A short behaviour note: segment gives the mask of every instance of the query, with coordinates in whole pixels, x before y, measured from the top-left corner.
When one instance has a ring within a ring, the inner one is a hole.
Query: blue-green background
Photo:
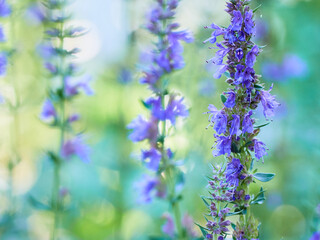
[[[141,52],[149,52],[155,39],[143,28],[146,18],[146,13],[152,4],[151,0],[76,0],[69,10],[73,11],[76,24],[81,24],[91,29],[85,38],[70,44],[78,45],[84,50],[77,60],[86,72],[94,77],[95,96],[77,98],[72,107],[82,114],[82,122],[75,128],[86,131],[86,138],[91,148],[91,163],[86,164],[77,159],[65,163],[62,172],[62,183],[70,192],[68,199],[70,207],[62,219],[61,239],[101,240],[108,239],[147,239],[148,235],[160,235],[164,221],[161,217],[168,207],[166,202],[157,200],[148,205],[137,205],[137,194],[133,185],[145,171],[139,160],[139,149],[145,144],[134,144],[128,140],[127,124],[140,113],[147,114],[140,101],[150,95],[150,91],[137,82],[140,76]],[[273,92],[281,104],[272,123],[261,131],[260,137],[270,149],[264,163],[255,164],[262,171],[276,173],[275,180],[262,184],[267,191],[267,201],[262,205],[252,207],[254,214],[262,223],[260,240],[286,239],[291,240],[308,239],[317,226],[314,224],[315,208],[320,201],[319,173],[320,143],[319,132],[320,116],[319,66],[320,50],[320,0],[252,0],[252,7],[261,6],[256,13],[256,20],[265,27],[265,33],[257,38],[257,44],[266,46],[257,61],[256,71],[260,72],[266,62],[280,63],[288,53],[298,57],[304,65],[304,71],[298,76],[280,79],[262,78],[268,88],[274,82]],[[20,129],[18,133],[20,162],[14,169],[13,191],[17,213],[13,222],[0,228],[1,239],[48,239],[52,218],[49,212],[36,208],[30,202],[30,196],[47,203],[50,198],[53,172],[52,165],[45,156],[45,149],[55,149],[58,144],[58,133],[40,122],[38,117],[46,92],[46,75],[35,49],[43,36],[43,27],[27,19],[25,12],[29,1],[14,1],[18,10],[14,18],[14,39],[9,38],[8,45],[13,45],[17,50],[10,63],[8,76],[0,80],[1,93],[8,97],[14,97],[12,90],[12,78],[16,79],[22,104],[18,113]],[[207,129],[207,116],[203,114],[211,103],[221,107],[220,95],[227,87],[224,77],[217,80],[212,77],[214,67],[205,62],[215,53],[202,43],[212,33],[203,27],[213,22],[227,26],[230,17],[223,11],[225,2],[221,0],[183,0],[179,6],[176,19],[182,27],[193,32],[195,39],[194,43],[186,45],[184,54],[186,65],[184,69],[173,74],[170,80],[170,88],[183,94],[190,109],[190,116],[183,123],[178,125],[169,143],[176,152],[176,158],[185,160],[184,170],[186,182],[183,192],[182,210],[190,214],[197,222],[204,223],[203,214],[206,208],[199,197],[206,192],[206,175],[210,175],[209,163],[219,163],[223,158],[213,158],[210,147],[214,144],[213,130]],[[2,105],[0,115],[0,192],[0,215],[4,216],[10,204],[7,199],[7,163],[12,153],[11,146],[13,119],[6,107]],[[5,20],[4,25],[9,36],[11,30],[9,21]],[[258,191],[260,183],[251,187],[253,192]],[[258,114],[263,124],[263,114]],[[291,66],[292,71],[298,66]]]

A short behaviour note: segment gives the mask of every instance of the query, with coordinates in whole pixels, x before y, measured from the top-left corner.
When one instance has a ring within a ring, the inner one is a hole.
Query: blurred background
[[[90,97],[78,97],[72,106],[83,116],[77,128],[80,132],[85,129],[87,141],[91,147],[91,162],[86,164],[77,159],[65,163],[62,170],[62,184],[66,191],[66,201],[69,207],[62,221],[61,239],[101,240],[110,239],[147,239],[148,234],[160,235],[164,219],[160,217],[169,208],[165,202],[157,200],[148,205],[138,205],[134,184],[145,171],[138,157],[141,145],[129,142],[126,125],[140,113],[146,113],[140,100],[150,95],[146,87],[138,83],[145,53],[152,48],[153,37],[142,27],[153,0],[97,0],[83,1],[77,0],[72,5],[74,24],[90,29],[87,35],[66,43],[69,47],[76,46],[82,49],[75,61],[83,66],[83,71],[93,76],[95,95]],[[260,240],[279,239],[297,240],[309,238],[315,229],[316,207],[320,200],[320,147],[320,77],[320,0],[253,0],[252,7],[262,5],[256,13],[257,33],[255,39],[256,43],[265,47],[257,62],[256,68],[268,88],[274,82],[274,93],[281,104],[273,123],[262,129],[260,138],[265,142],[270,150],[264,164],[256,164],[261,171],[277,173],[275,179],[262,185],[267,190],[266,201],[262,206],[254,206],[254,214],[262,223]],[[46,96],[46,75],[42,63],[35,49],[43,37],[43,27],[29,11],[36,1],[14,1],[18,10],[14,20],[14,29],[9,29],[9,19],[3,22],[8,35],[14,31],[15,39],[10,43],[16,50],[8,75],[0,80],[1,94],[9,98],[15,94],[11,82],[16,82],[21,104],[17,112],[19,129],[15,131],[15,123],[11,112],[5,104],[0,107],[0,207],[0,239],[27,239],[44,240],[49,238],[49,230],[52,223],[52,215],[36,199],[47,202],[51,193],[53,166],[44,153],[46,149],[53,149],[57,146],[58,132],[49,128],[38,119],[42,104]],[[213,132],[207,129],[207,116],[203,114],[210,103],[221,106],[220,93],[228,88],[223,78],[217,80],[212,77],[216,66],[205,63],[214,53],[202,42],[212,33],[203,27],[213,22],[226,26],[230,18],[224,11],[225,0],[183,0],[178,8],[177,20],[183,28],[192,31],[196,42],[186,45],[184,54],[186,67],[174,74],[170,80],[171,88],[183,94],[190,108],[190,117],[177,127],[175,135],[171,137],[169,145],[177,152],[176,157],[184,160],[185,186],[183,192],[182,209],[193,217],[196,222],[204,223],[203,215],[205,208],[200,196],[206,194],[206,176],[211,174],[209,164],[221,161],[220,157],[213,159],[210,148],[214,142]],[[12,154],[19,156],[20,162],[13,169],[12,189],[8,180],[8,162]],[[7,209],[13,206],[17,210],[14,219],[6,217]],[[257,192],[261,184],[257,184],[250,190]],[[12,192],[12,198],[8,199],[8,192]]]

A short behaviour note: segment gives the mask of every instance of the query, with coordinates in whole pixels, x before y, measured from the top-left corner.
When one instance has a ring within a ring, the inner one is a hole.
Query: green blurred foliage
[[[147,114],[140,101],[151,93],[137,81],[141,75],[138,65],[140,53],[152,48],[152,38],[141,27],[145,20],[145,13],[151,1],[124,1],[127,45],[121,46],[125,53],[116,61],[94,58],[84,64],[95,76],[94,88],[96,92],[93,97],[79,97],[72,105],[81,115],[82,120],[78,130],[85,130],[87,139],[91,146],[92,160],[90,164],[85,164],[76,159],[66,163],[62,171],[62,184],[69,192],[65,200],[68,207],[63,215],[61,239],[101,240],[106,239],[147,239],[148,235],[159,235],[164,221],[160,216],[169,209],[164,201],[156,200],[149,205],[137,205],[137,194],[134,185],[144,171],[138,158],[139,150],[143,144],[132,144],[127,138],[126,125],[139,113]],[[265,204],[253,207],[253,212],[262,223],[260,239],[285,239],[289,240],[308,239],[313,229],[314,208],[320,201],[319,175],[320,167],[319,111],[320,103],[319,61],[320,53],[320,2],[316,0],[263,0],[251,2],[254,6],[262,5],[255,17],[268,25],[266,35],[257,42],[266,46],[258,59],[257,68],[258,73],[264,61],[280,61],[286,53],[293,53],[301,57],[307,63],[308,71],[303,77],[275,82],[274,92],[283,105],[273,123],[263,129],[260,138],[266,142],[270,150],[264,164],[256,163],[261,172],[275,172],[276,176],[273,181],[261,184],[267,191]],[[0,231],[1,239],[48,239],[52,221],[50,213],[43,209],[50,201],[53,171],[52,164],[45,155],[45,149],[55,149],[57,145],[57,133],[43,125],[37,118],[46,92],[46,75],[35,49],[42,37],[42,26],[28,24],[23,13],[29,2],[15,3],[19,11],[14,19],[14,39],[9,38],[9,45],[15,47],[17,54],[11,59],[8,77],[1,79],[1,91],[5,96],[12,97],[12,80],[16,79],[22,104],[18,112],[20,129],[18,139],[18,149],[21,160],[14,170],[13,188],[15,215],[5,218],[10,203],[7,197],[7,163],[12,153],[11,146],[13,120],[10,112],[5,106],[1,107],[0,117],[1,133],[0,141],[1,171],[0,196],[2,220]],[[196,222],[204,223],[203,214],[206,209],[199,196],[207,193],[205,176],[211,174],[209,164],[221,162],[221,158],[213,158],[210,149],[214,142],[213,132],[207,129],[207,116],[203,114],[210,103],[221,106],[220,93],[228,88],[223,78],[215,81],[212,76],[214,67],[204,61],[215,53],[201,42],[212,33],[202,28],[213,21],[223,25],[229,21],[223,10],[224,1],[193,0],[182,0],[178,20],[184,28],[188,27],[194,32],[195,42],[185,47],[186,68],[174,74],[170,80],[170,88],[184,95],[190,109],[190,117],[178,125],[169,143],[176,152],[176,157],[185,161],[184,170],[186,182],[183,192],[182,210],[192,215]],[[258,192],[261,186],[257,184],[252,187],[252,192]],[[10,23],[5,21],[5,27],[9,29]],[[30,197],[35,198],[40,202],[30,201]],[[124,69],[130,75],[123,75]],[[269,87],[272,82],[265,82]],[[91,4],[99,4],[98,0]]]

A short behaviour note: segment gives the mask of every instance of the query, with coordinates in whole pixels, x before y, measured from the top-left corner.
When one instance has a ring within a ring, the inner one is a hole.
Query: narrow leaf
[[[261,128],[270,124],[270,122],[257,126],[253,127],[255,128]]]
[[[220,97],[221,97],[221,101],[224,103],[225,103],[227,99],[225,95],[221,94]]]
[[[262,182],[267,182],[273,179],[275,175],[276,174],[270,173],[255,173],[253,176],[253,177]]]

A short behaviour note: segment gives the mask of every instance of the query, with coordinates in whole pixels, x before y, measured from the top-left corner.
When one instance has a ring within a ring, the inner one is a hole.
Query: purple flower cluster
[[[156,44],[157,50],[153,52],[152,61],[148,69],[144,73],[144,77],[140,79],[142,84],[148,84],[150,88],[156,92],[162,90],[159,81],[164,75],[172,72],[172,71],[180,69],[184,67],[184,61],[182,56],[183,50],[182,41],[189,43],[193,41],[192,35],[186,31],[178,31],[179,25],[178,23],[167,23],[175,14],[175,10],[178,5],[179,0],[157,0],[157,4],[151,11],[148,17],[149,21],[146,27],[153,35],[159,36],[159,40]]]
[[[51,126],[59,128],[62,132],[62,137],[63,141],[61,144],[60,157],[67,160],[74,156],[78,157],[85,162],[90,162],[88,145],[84,144],[83,137],[79,135],[74,137],[71,133],[72,124],[80,119],[80,115],[70,112],[66,112],[65,105],[82,92],[88,95],[92,95],[93,91],[90,85],[91,77],[87,76],[82,77],[78,77],[79,69],[71,60],[72,56],[78,52],[78,49],[66,50],[63,45],[64,38],[74,38],[81,28],[77,27],[67,28],[63,26],[68,17],[60,9],[64,7],[58,1],[49,1],[46,5],[50,14],[46,15],[42,12],[38,20],[44,22],[50,27],[45,31],[47,35],[46,39],[38,48],[39,53],[44,60],[44,65],[48,72],[50,77],[54,83],[54,87],[50,85],[49,90],[50,94],[43,104],[40,119]],[[60,43],[54,46],[54,42]],[[70,135],[65,138],[66,134]],[[58,88],[57,85],[57,78],[58,80]]]
[[[11,12],[12,11],[10,6],[7,2],[6,0],[0,0],[0,19],[10,16]],[[7,53],[2,51],[1,53],[0,51],[0,76],[4,76],[6,74],[8,61],[7,57]],[[4,33],[4,31],[2,25],[0,25],[0,42],[4,42],[6,41],[6,37]]]
[[[204,42],[209,41],[217,46],[218,50],[215,57],[211,60],[216,64],[221,66],[214,75],[219,78],[226,72],[228,72],[227,76],[231,76],[227,80],[231,87],[223,96],[224,107],[219,111],[212,105],[209,106],[210,122],[217,134],[216,136],[217,140],[213,155],[217,156],[226,154],[237,153],[241,147],[241,141],[253,142],[245,146],[249,149],[254,149],[256,159],[261,159],[267,154],[265,144],[253,138],[255,134],[253,129],[254,119],[251,118],[252,110],[256,109],[260,101],[263,107],[263,112],[267,120],[271,119],[274,115],[274,111],[279,105],[276,101],[273,95],[270,94],[272,87],[267,91],[263,90],[263,86],[259,82],[258,76],[253,68],[256,58],[262,50],[250,40],[254,32],[253,12],[249,8],[248,1],[231,1],[231,3],[227,3],[227,11],[231,16],[231,23],[227,29],[213,24],[209,27],[214,30],[211,37]],[[216,44],[216,36],[223,35],[223,41]],[[227,60],[223,61],[226,56]]]
[[[170,22],[173,17],[178,4],[178,0],[171,0],[165,1],[161,0],[157,0],[155,6],[151,11],[148,17],[147,29],[153,34],[159,37],[156,45],[156,49],[152,52],[151,61],[144,72],[140,82],[147,85],[153,91],[153,95],[145,100],[143,104],[151,113],[148,119],[140,115],[126,127],[131,130],[128,138],[134,142],[138,142],[148,140],[150,146],[149,149],[142,150],[142,161],[149,170],[156,172],[160,169],[161,164],[165,164],[165,161],[172,159],[172,153],[170,148],[164,149],[164,142],[166,131],[166,123],[175,126],[177,117],[184,118],[188,116],[188,110],[184,102],[184,98],[175,93],[169,93],[166,84],[165,76],[177,69],[181,69],[184,65],[182,54],[183,50],[182,41],[187,42],[192,42],[192,36],[186,31],[178,31],[179,24]],[[160,129],[160,123],[164,124]],[[143,199],[150,199],[148,196]]]
[[[210,233],[207,233],[206,237],[208,240],[212,240],[214,235],[218,235],[218,239],[225,239],[227,232],[229,232],[228,228],[231,224],[230,220],[226,220],[227,215],[231,209],[227,207],[221,207],[226,205],[225,203],[231,202],[234,190],[234,186],[232,184],[230,187],[230,182],[227,181],[227,175],[226,177],[227,172],[224,168],[216,169],[216,167],[213,171],[213,176],[209,182],[211,196],[210,197],[211,201],[210,205],[207,204],[210,212],[209,216],[211,216],[213,220],[208,220],[206,226],[206,230]]]
[[[253,127],[256,121],[251,117],[261,102],[264,116],[267,121],[272,119],[279,104],[271,93],[272,87],[268,90],[264,90],[264,87],[254,69],[255,62],[262,49],[251,40],[255,32],[255,23],[253,18],[254,12],[250,9],[249,4],[250,0],[230,0],[227,4],[226,12],[231,16],[231,24],[227,27],[221,27],[215,24],[211,24],[208,28],[213,29],[211,37],[204,41],[215,45],[216,52],[214,57],[207,61],[213,63],[218,66],[217,70],[214,74],[214,78],[220,78],[224,73],[227,77],[226,81],[229,85],[229,89],[221,95],[223,106],[220,110],[211,104],[208,108],[209,119],[210,125],[216,133],[214,135],[216,139],[212,152],[213,156],[217,156],[226,155],[227,160],[224,178],[219,180],[222,185],[233,188],[230,201],[222,199],[225,205],[232,202],[232,206],[229,211],[240,215],[239,229],[235,230],[233,234],[234,239],[250,240],[258,238],[257,222],[252,216],[249,221],[241,220],[250,204],[251,197],[248,192],[248,186],[252,181],[253,174],[249,173],[253,163],[253,156],[258,160],[262,160],[267,153],[267,148],[265,144],[257,138],[262,126]],[[226,234],[221,235],[219,232],[219,222],[213,223],[207,220],[207,227],[212,233],[208,234],[207,238],[212,239],[214,234],[219,239],[225,239]],[[220,42],[216,41],[220,35],[224,39]],[[211,180],[210,184],[217,188],[217,184],[213,184]],[[212,196],[215,201],[217,196]]]
[[[179,197],[179,192],[183,183],[176,180],[178,176],[184,174],[176,166],[173,160],[173,153],[171,149],[166,146],[165,142],[169,126],[175,126],[178,118],[183,118],[188,117],[189,113],[183,97],[176,93],[170,92],[168,88],[169,79],[169,74],[184,67],[183,50],[182,42],[190,43],[193,39],[189,32],[177,30],[180,24],[172,22],[179,0],[155,0],[155,5],[148,15],[148,23],[146,27],[158,40],[155,44],[155,48],[151,54],[150,59],[144,68],[143,76],[140,80],[140,84],[146,84],[152,92],[152,96],[143,101],[143,105],[147,108],[150,113],[149,118],[140,115],[130,123],[127,127],[131,131],[128,138],[134,142],[148,141],[148,148],[141,151],[141,158],[144,165],[151,173],[155,177],[150,177],[144,176],[144,181],[139,183],[141,200],[145,202],[150,202],[153,197],[167,198],[172,209],[173,215],[164,215],[167,221],[161,230],[167,235],[172,238],[179,238],[185,235],[191,236],[194,234],[190,225],[190,221],[181,221],[180,211],[177,199],[182,199]]]

